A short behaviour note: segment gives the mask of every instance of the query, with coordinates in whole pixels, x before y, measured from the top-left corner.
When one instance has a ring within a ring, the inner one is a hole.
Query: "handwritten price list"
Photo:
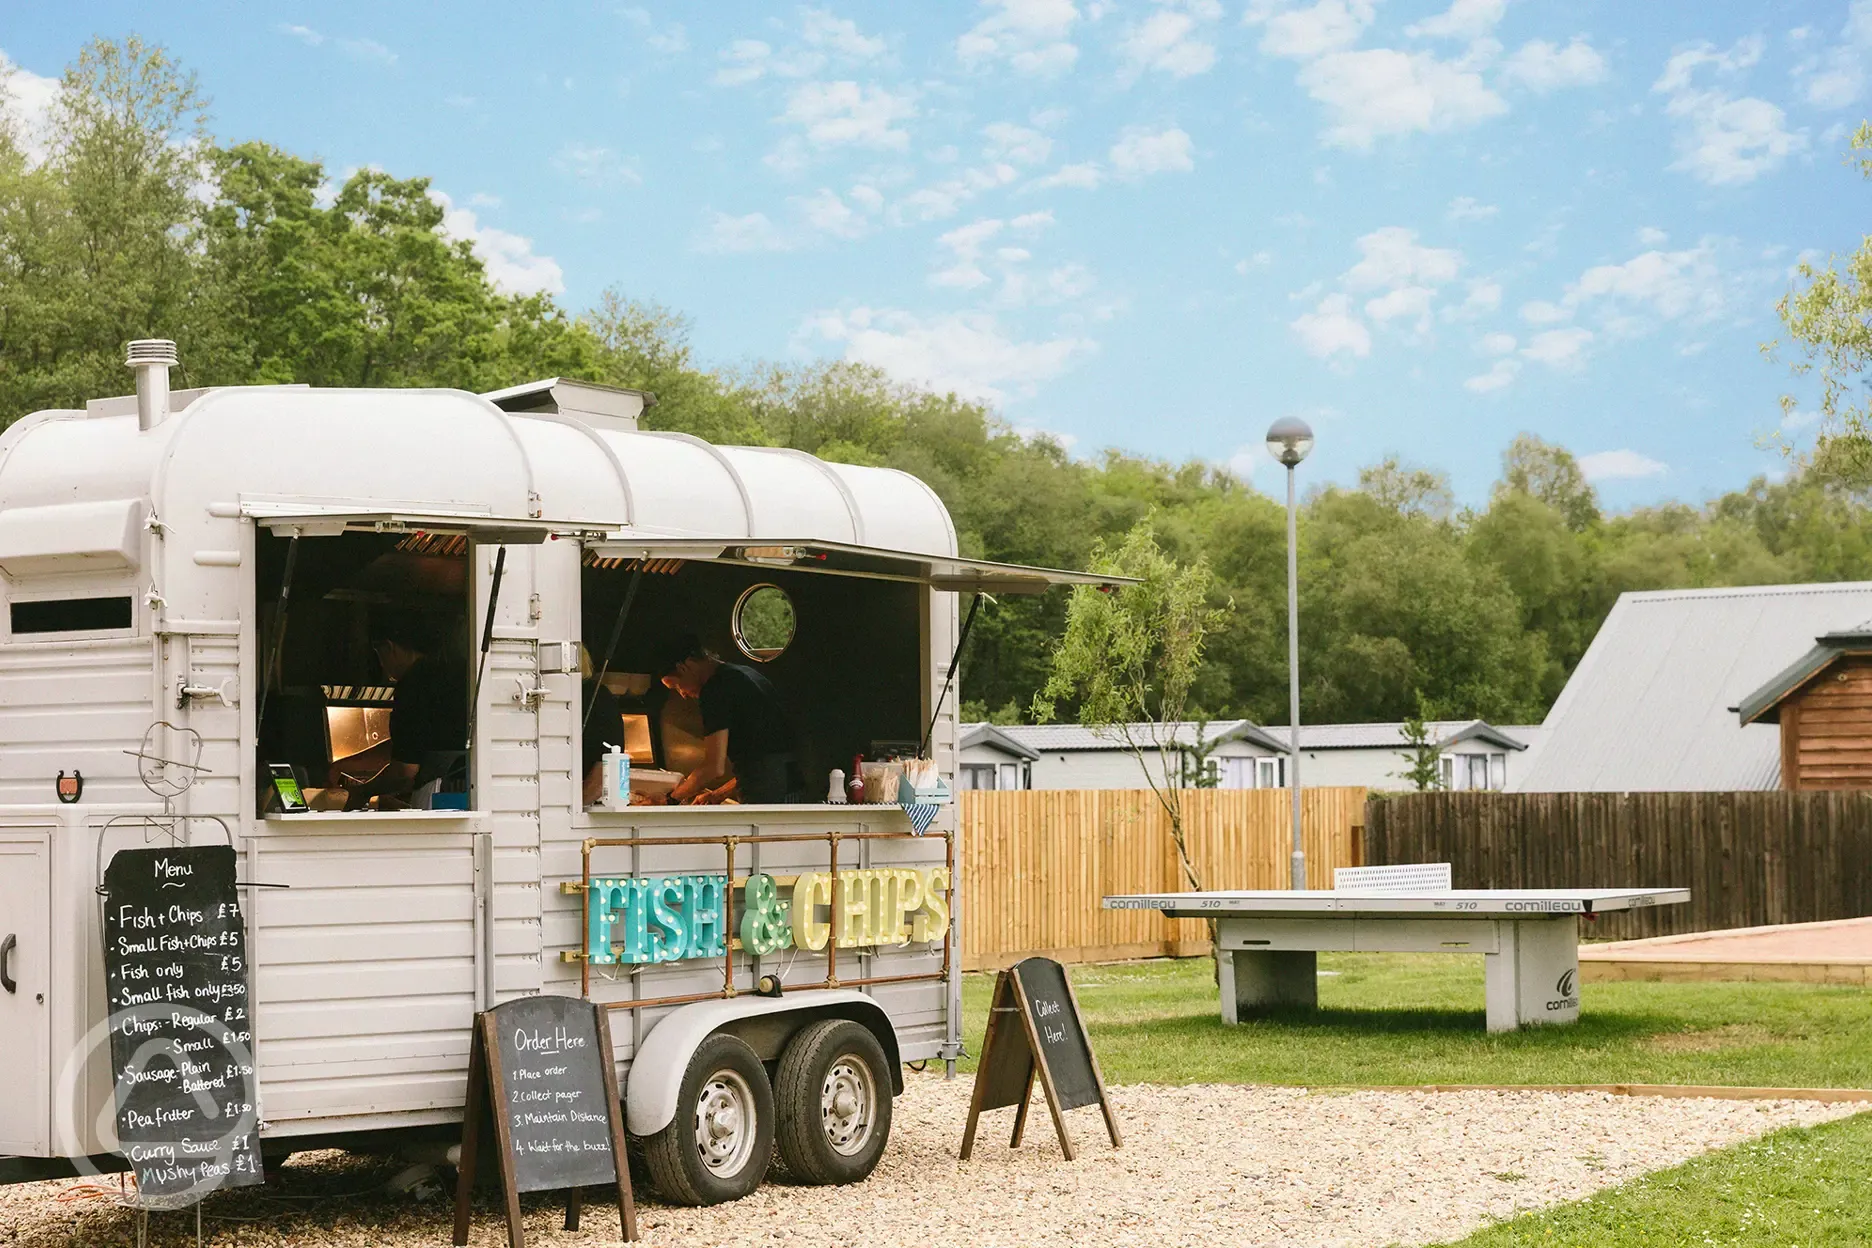
[[[262,1182],[245,930],[237,893],[234,850],[224,846],[123,850],[112,857],[105,875],[105,963],[110,1012],[110,1043],[120,1150],[133,1165],[144,1203],[161,1208],[191,1205],[217,1189]]]

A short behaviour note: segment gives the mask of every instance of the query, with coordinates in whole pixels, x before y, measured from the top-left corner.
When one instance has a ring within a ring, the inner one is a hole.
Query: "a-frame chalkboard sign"
[[[1074,994],[1062,965],[1036,956],[998,974],[960,1157],[970,1158],[981,1112],[1014,1105],[1017,1109],[1009,1147],[1021,1145],[1033,1083],[1038,1075],[1067,1160],[1075,1160],[1076,1152],[1063,1116],[1065,1111],[1096,1104],[1100,1107],[1114,1148],[1121,1146],[1120,1132]]]
[[[566,1230],[579,1230],[581,1188],[615,1184],[624,1239],[637,1240],[636,1216],[627,1163],[611,1037],[605,1009],[591,1002],[566,996],[542,995],[512,1000],[477,1015],[472,1039],[455,1214],[454,1245],[467,1244],[476,1169],[483,1149],[491,1142],[496,1148],[511,1248],[525,1248],[519,1193],[558,1190],[567,1191]],[[491,1123],[493,1140],[482,1138]]]

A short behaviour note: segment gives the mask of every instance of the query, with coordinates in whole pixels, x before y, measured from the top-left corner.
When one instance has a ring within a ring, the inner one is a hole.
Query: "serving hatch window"
[[[262,813],[274,803],[271,777],[279,766],[289,767],[313,810],[467,809],[471,661],[469,537],[461,533],[414,531],[351,531],[295,538],[262,528],[257,532],[256,583],[260,645],[259,772],[266,786],[258,796]]]
[[[123,631],[133,627],[133,600],[129,595],[115,596],[14,601],[10,605],[10,626],[13,636],[25,636],[65,633]]]

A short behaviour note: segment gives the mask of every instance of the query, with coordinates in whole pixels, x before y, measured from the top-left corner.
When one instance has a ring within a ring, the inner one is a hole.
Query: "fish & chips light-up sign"
[[[804,872],[784,885],[769,874],[747,876],[738,933],[743,950],[761,956],[792,948],[824,950],[838,931],[838,948],[889,946],[942,941],[949,924],[947,867],[858,869],[838,871],[834,916],[834,878],[830,872]],[[659,877],[599,877],[588,881],[586,956],[591,964],[656,963],[725,956],[736,909],[727,874],[696,874]]]

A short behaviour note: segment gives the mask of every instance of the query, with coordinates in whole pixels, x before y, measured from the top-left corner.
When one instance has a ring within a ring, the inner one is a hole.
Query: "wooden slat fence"
[[[1689,905],[1605,916],[1581,931],[1587,937],[1616,939],[1872,915],[1872,794],[1853,792],[1750,792],[1578,793],[1424,793],[1370,799],[1364,820],[1365,856],[1372,865],[1449,861],[1457,888],[1689,887],[1694,895]]]
[[[1164,811],[1151,792],[1120,790],[967,791],[960,796],[963,960],[966,969],[1000,968],[1037,953],[1073,963],[1208,953],[1207,925],[1197,920],[1170,921],[1153,911],[1105,911],[1100,904],[1106,894],[1186,890]],[[1289,884],[1290,808],[1287,790],[1187,790],[1183,805],[1192,855],[1204,888],[1284,888]],[[1330,887],[1332,868],[1357,864],[1366,792],[1363,788],[1303,789],[1303,838],[1312,886]]]

